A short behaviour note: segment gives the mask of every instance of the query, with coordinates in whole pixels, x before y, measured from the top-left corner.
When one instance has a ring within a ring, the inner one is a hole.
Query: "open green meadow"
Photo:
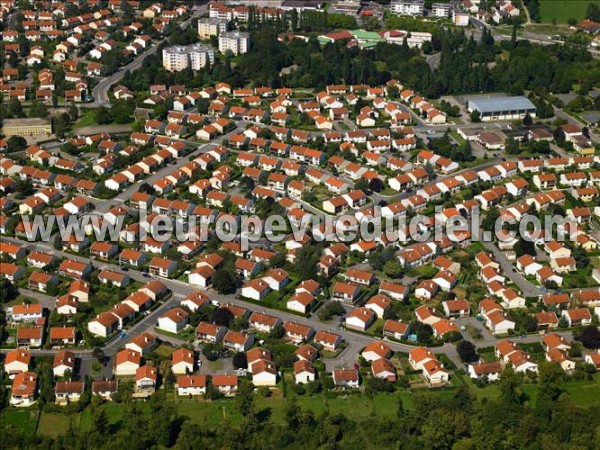
[[[566,24],[569,18],[574,18],[580,21],[585,17],[586,10],[590,1],[582,0],[540,0],[540,9],[541,21],[545,23],[552,23],[555,21],[560,24]],[[593,3],[600,3],[600,2],[596,1]]]

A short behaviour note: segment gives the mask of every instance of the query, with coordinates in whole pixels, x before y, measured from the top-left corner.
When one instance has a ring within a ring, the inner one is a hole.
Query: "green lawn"
[[[38,429],[38,433],[46,436],[55,437],[65,434],[69,429],[71,425],[73,429],[77,429],[80,424],[80,414],[69,415],[57,413],[49,413],[45,412],[41,415]]]
[[[80,128],[93,125],[96,123],[95,113],[95,109],[87,109],[86,111],[79,119],[74,125],[74,128]]]
[[[574,18],[579,21],[583,19],[585,15],[587,7],[590,1],[582,0],[540,0],[540,9],[541,21],[547,23],[552,23],[556,20],[556,23],[567,23],[569,18]]]
[[[11,429],[18,428],[28,433],[34,434],[36,427],[36,409],[10,409],[3,412],[0,416],[0,435],[4,433],[8,433]]]
[[[576,404],[585,407],[600,404],[600,373],[595,373],[593,381],[583,380],[565,382],[561,387],[572,397]],[[486,398],[495,400],[499,397],[500,391],[498,383],[492,383],[483,388],[477,388],[469,377],[465,376],[463,378],[476,395],[479,400]],[[536,384],[523,384],[521,387],[522,391],[529,397],[528,402],[533,405],[537,399],[539,386]]]
[[[108,402],[103,405],[105,410],[107,419],[110,425],[115,424],[122,418],[124,411],[124,405],[112,402]],[[84,432],[89,430],[92,423],[92,418],[91,409],[87,408],[82,412],[79,423],[80,431]],[[141,402],[140,404],[142,408],[149,408],[149,403],[145,402]],[[68,426],[68,421],[64,420],[67,424]],[[63,416],[66,418],[67,416]]]
[[[175,349],[175,348],[170,345],[166,344],[162,344],[157,347],[157,348],[153,350],[153,353],[159,357],[161,359],[170,359]]]
[[[383,394],[375,395],[372,400],[364,395],[352,395],[329,398],[322,396],[296,396],[298,405],[312,411],[317,415],[328,409],[331,414],[343,413],[358,421],[367,419],[374,414],[381,416],[392,416],[396,414],[398,396],[402,398],[404,406],[408,408],[413,408],[412,395],[406,391],[398,394]],[[206,402],[186,399],[177,403],[177,411],[179,415],[189,417],[193,423],[215,425],[227,417],[234,423],[242,419],[233,400],[221,400],[213,402]],[[283,423],[285,416],[284,411],[286,399],[280,398],[257,398],[256,405],[260,415],[264,417],[268,416],[274,423]]]
[[[600,373],[596,373],[594,376],[595,383],[591,383],[587,380],[567,382],[564,387],[565,389],[571,396],[576,403],[583,406],[590,406],[595,404],[597,405],[600,401]]]

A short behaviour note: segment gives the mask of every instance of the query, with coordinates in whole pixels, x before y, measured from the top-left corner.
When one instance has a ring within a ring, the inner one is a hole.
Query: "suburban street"
[[[486,249],[493,255],[493,259],[499,263],[501,268],[512,282],[517,285],[526,297],[537,297],[543,295],[546,291],[533,285],[528,281],[519,273],[515,269],[513,265],[499,249],[494,243],[482,241],[482,243]]]
[[[158,318],[170,309],[178,305],[187,294],[201,290],[205,292],[211,300],[220,303],[229,303],[246,308],[255,312],[260,312],[277,317],[283,321],[290,321],[311,327],[316,331],[322,330],[340,334],[348,346],[334,359],[324,359],[327,369],[352,366],[360,350],[375,339],[372,336],[340,328],[336,319],[329,323],[322,323],[315,314],[308,318],[279,310],[263,308],[240,298],[236,295],[222,295],[212,289],[200,289],[190,286],[184,281],[155,277],[149,278],[142,272],[134,270],[123,271],[117,266],[51,248],[47,243],[30,243],[12,238],[3,238],[6,242],[18,243],[30,251],[53,251],[56,256],[78,261],[91,263],[97,268],[107,268],[128,275],[131,279],[145,284],[152,278],[157,279],[164,283],[173,294],[148,315],[141,318],[138,322],[125,328],[126,336],[123,338],[117,334],[101,348],[109,361],[103,369],[104,376],[109,376],[112,366],[112,357],[130,340],[141,333],[148,332],[161,335],[154,328]],[[509,263],[497,248],[490,244],[489,250],[493,252],[509,278],[516,284],[523,282],[528,283],[519,286],[528,296],[541,295],[542,291],[531,285],[515,271],[504,266],[503,262]],[[459,367],[463,366],[452,343],[439,347],[431,347],[432,351],[437,354],[444,354]],[[478,347],[489,347],[502,340],[491,335],[482,330],[483,340],[472,342]],[[387,340],[388,345],[395,351],[409,352],[414,346]],[[79,357],[86,361],[92,361],[92,350],[75,351]],[[543,335],[536,334],[524,337],[518,342],[539,342]],[[53,355],[58,350],[35,350],[41,355]],[[456,324],[468,323],[475,319],[459,319]],[[473,340],[469,335],[462,331],[466,339]],[[164,336],[165,341],[169,341],[172,337]],[[570,337],[570,332],[560,333]],[[90,364],[81,364],[85,368]],[[501,254],[495,253],[492,247]]]

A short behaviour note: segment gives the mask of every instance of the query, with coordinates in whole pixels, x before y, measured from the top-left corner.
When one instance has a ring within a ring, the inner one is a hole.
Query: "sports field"
[[[541,21],[544,23],[552,23],[555,19],[557,24],[558,23],[566,24],[569,18],[574,18],[579,21],[584,18],[590,0],[540,0],[540,9]],[[592,1],[592,2],[600,4],[600,1]]]

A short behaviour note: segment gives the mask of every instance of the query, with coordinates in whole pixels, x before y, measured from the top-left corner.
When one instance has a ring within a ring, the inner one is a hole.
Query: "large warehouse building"
[[[481,99],[469,100],[467,106],[468,112],[479,111],[480,115],[482,121],[505,120],[513,120],[525,118],[526,113],[535,118],[536,113],[536,107],[528,98],[521,96],[516,96],[512,97],[504,97]]]

